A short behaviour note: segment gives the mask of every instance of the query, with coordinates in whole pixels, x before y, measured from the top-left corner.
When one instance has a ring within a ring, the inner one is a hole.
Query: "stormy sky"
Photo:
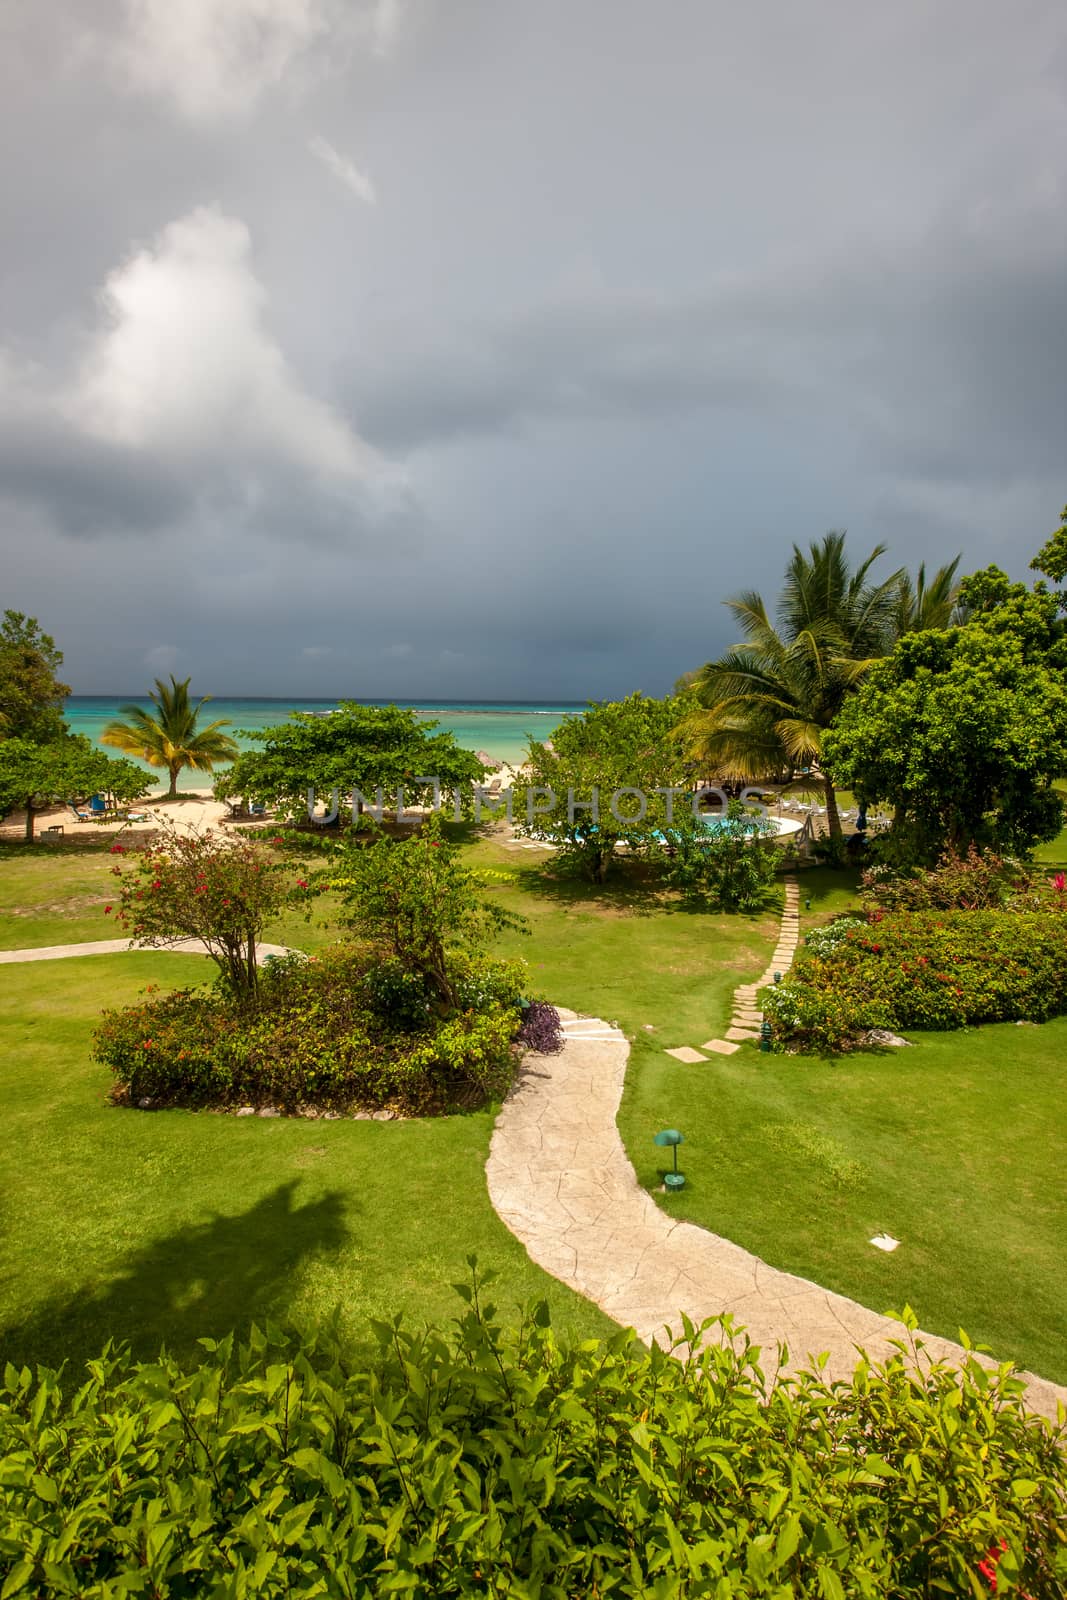
[[[791,545],[844,526],[857,557],[884,539],[893,564],[997,561],[1020,577],[1067,500],[1067,21],[1061,0],[900,0],[888,7],[829,0],[665,0],[18,0],[0,5],[0,604],[36,614],[61,644],[76,692],[134,694],[171,670],[213,693],[569,699],[663,689],[734,639],[721,598],[743,586],[773,594]]]

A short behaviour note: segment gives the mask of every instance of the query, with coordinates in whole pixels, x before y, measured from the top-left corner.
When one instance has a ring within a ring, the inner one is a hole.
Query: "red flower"
[[[283,840],[282,836],[276,836],[272,839],[271,843],[276,846],[283,844]]]
[[[296,881],[296,887],[303,889],[308,889],[308,881],[301,879]]]
[[[116,843],[110,849],[109,853],[116,854],[122,854],[126,853],[126,848],[120,844]]]
[[[112,906],[109,904],[104,907],[104,914],[106,915],[110,914],[112,910]]]
[[[152,887],[155,891],[155,889],[159,889],[162,885],[161,880],[157,879],[153,881]]]

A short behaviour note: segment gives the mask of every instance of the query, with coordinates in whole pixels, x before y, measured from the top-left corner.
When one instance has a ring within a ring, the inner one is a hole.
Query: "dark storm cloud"
[[[1067,410],[1067,18],[1054,0],[960,0],[858,9],[842,0],[749,7],[681,0],[665,12],[634,0],[489,5],[486,0],[101,0],[43,0],[0,19],[0,202],[7,222],[0,264],[0,484],[5,602],[39,613],[62,642],[79,689],[128,691],[164,660],[232,692],[578,696],[663,686],[732,637],[722,596],[753,582],[772,592],[790,545],[845,524],[858,551],[889,537],[892,562],[995,560],[1021,574],[1064,502],[1063,425]]]

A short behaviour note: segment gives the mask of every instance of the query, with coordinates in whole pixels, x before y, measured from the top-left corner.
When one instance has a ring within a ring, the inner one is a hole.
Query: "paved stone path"
[[[0,951],[0,964],[56,960],[74,957],[140,952],[160,954],[160,949],[149,949],[132,944],[127,938],[5,951]],[[206,955],[202,944],[195,940],[184,940],[161,948],[163,953],[172,952]],[[257,948],[257,964],[272,955],[283,956],[289,953],[287,947],[270,944],[260,944]]]
[[[663,1337],[664,1326],[680,1335],[682,1311],[695,1321],[730,1312],[765,1351],[765,1363],[773,1368],[778,1341],[787,1343],[793,1366],[826,1351],[828,1378],[845,1380],[854,1370],[859,1345],[874,1359],[890,1354],[890,1341],[903,1335],[900,1325],[844,1297],[770,1266],[727,1240],[688,1223],[673,1220],[638,1183],[615,1124],[630,1046],[618,1027],[563,1011],[566,1044],[559,1056],[528,1055],[496,1124],[487,1163],[487,1183],[494,1208],[537,1264],[599,1306],[619,1324],[633,1327],[644,1342]],[[1031,1408],[1054,1420],[1057,1400],[1067,1405],[1067,1389],[1026,1373]],[[962,1347],[935,1336],[922,1335],[932,1355],[960,1360]]]
[[[734,992],[733,1013],[724,1037],[709,1039],[696,1048],[687,1044],[667,1049],[667,1054],[687,1065],[707,1061],[709,1054],[731,1055],[737,1052],[743,1042],[759,1041],[762,1016],[757,1004],[758,990],[773,983],[776,973],[784,974],[791,966],[799,940],[799,886],[796,877],[786,876],[785,881],[785,897],[778,942],[767,969],[755,982],[741,985]]]

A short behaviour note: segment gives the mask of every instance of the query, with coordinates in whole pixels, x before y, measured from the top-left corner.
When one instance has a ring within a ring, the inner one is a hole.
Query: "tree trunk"
[[[838,810],[834,785],[831,777],[827,776],[823,778],[826,802],[827,822],[829,837],[833,840],[840,840],[842,836],[842,827]]]
[[[25,829],[25,839],[27,843],[32,843],[34,839],[35,815],[31,795],[26,802]]]
[[[180,767],[171,766],[169,769],[170,779],[170,785],[167,798],[172,800],[177,798],[177,783]]]

